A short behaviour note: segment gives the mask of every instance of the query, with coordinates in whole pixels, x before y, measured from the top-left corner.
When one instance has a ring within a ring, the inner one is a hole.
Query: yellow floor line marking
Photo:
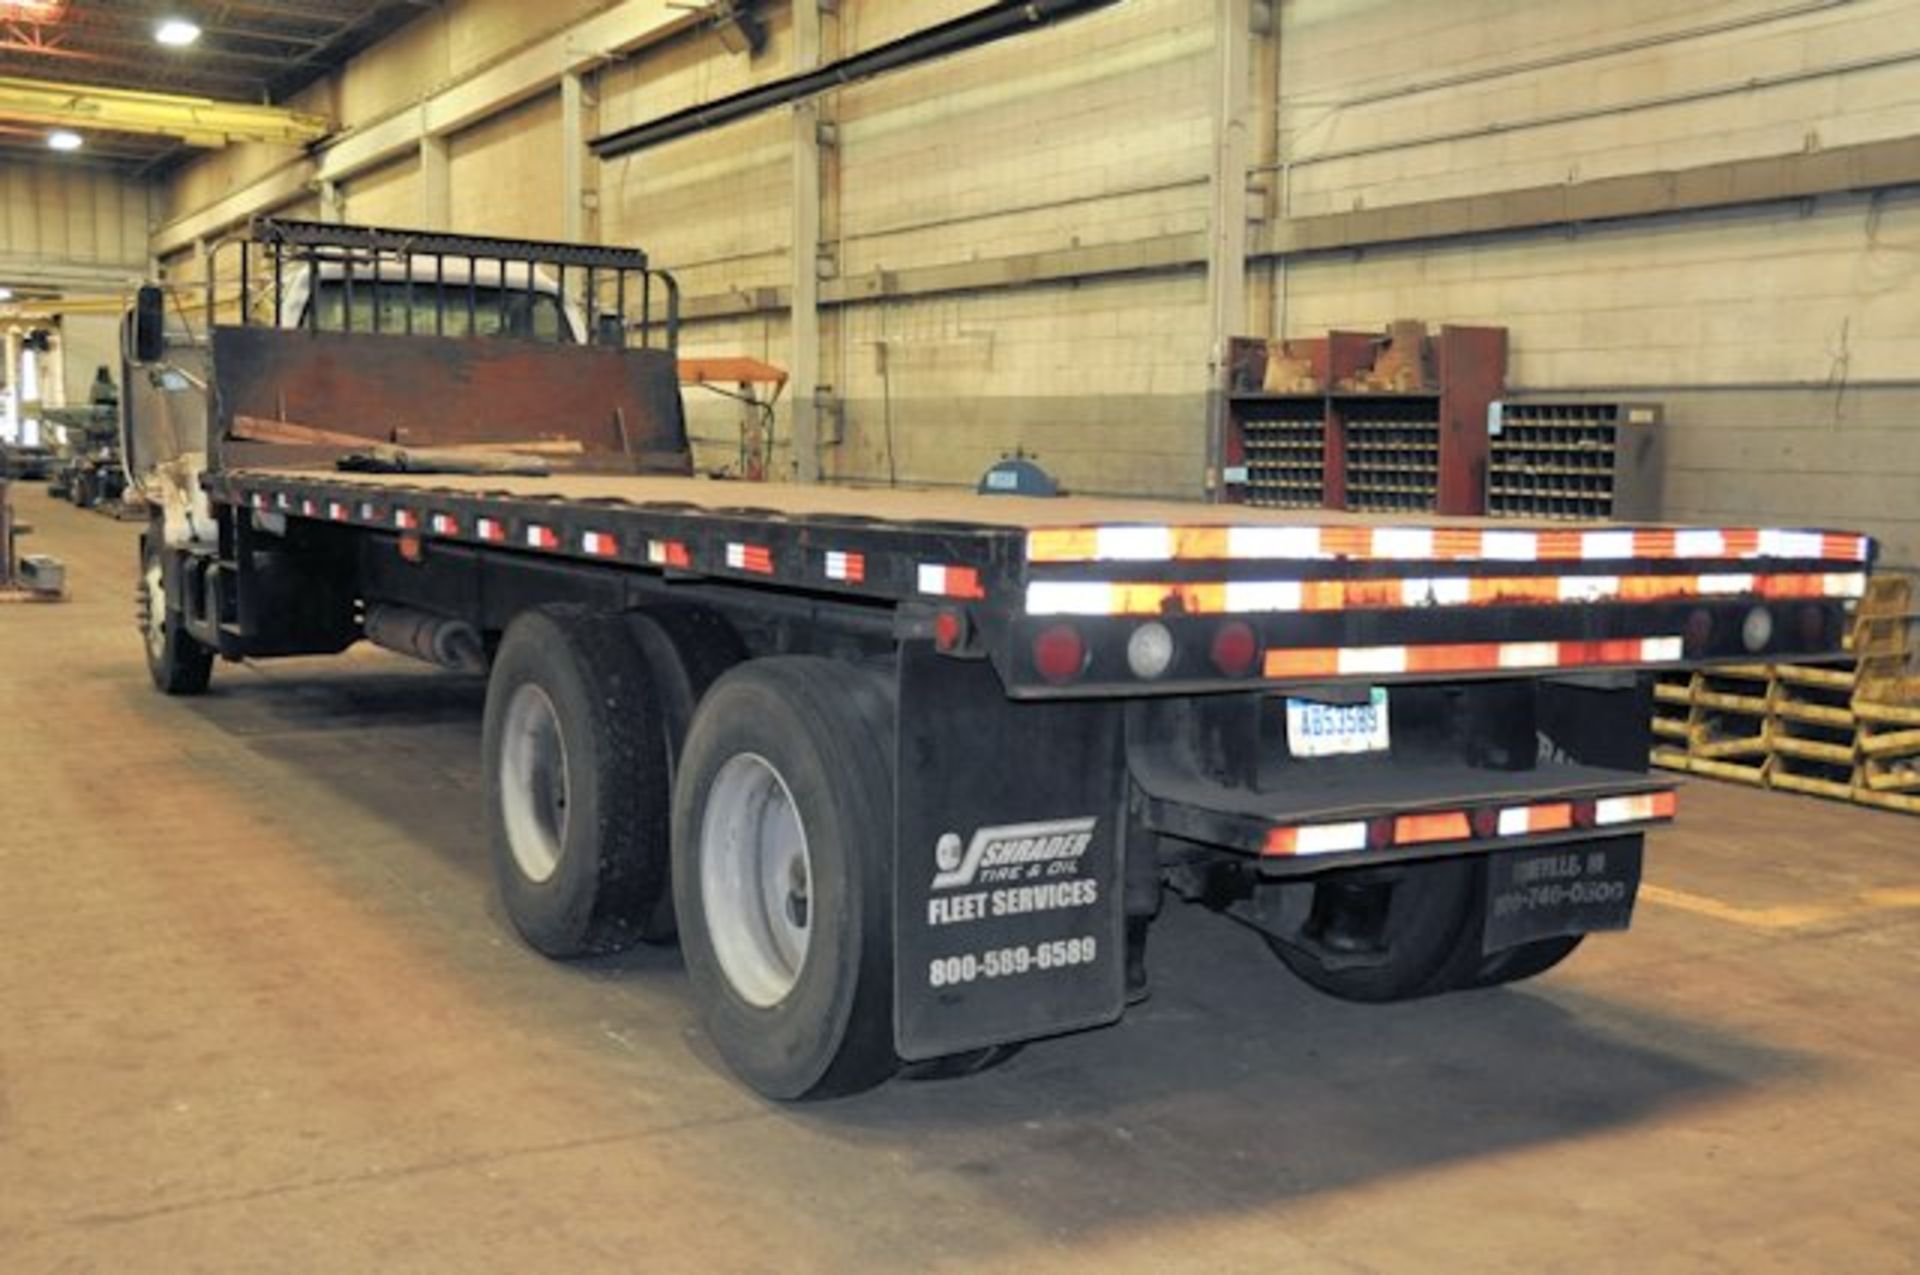
[[[1642,884],[1639,896],[1650,902],[1750,928],[1772,931],[1790,930],[1888,911],[1920,908],[1920,887],[1887,887],[1866,891],[1848,900],[1808,904],[1761,907],[1745,907],[1707,896],[1652,884]]]

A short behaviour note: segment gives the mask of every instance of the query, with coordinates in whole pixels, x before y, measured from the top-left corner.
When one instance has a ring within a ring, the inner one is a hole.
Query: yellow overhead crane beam
[[[59,83],[0,76],[0,119],[73,129],[93,129],[176,138],[190,146],[216,148],[232,143],[255,142],[296,146],[319,140],[333,130],[325,117],[272,106],[245,104],[192,96]]]

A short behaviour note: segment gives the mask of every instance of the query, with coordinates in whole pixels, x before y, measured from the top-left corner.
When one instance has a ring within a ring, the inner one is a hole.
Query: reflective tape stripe
[[[830,579],[852,583],[863,583],[865,576],[865,559],[862,553],[841,551],[827,551],[824,556],[824,574]]]
[[[417,514],[413,511],[403,508],[395,508],[394,513],[394,524],[401,529],[415,529],[419,526]]]
[[[1850,599],[1864,595],[1865,573],[1786,574],[1782,575],[1564,576],[1493,578],[1460,577],[1298,581],[1138,582],[1039,580],[1027,584],[1026,613],[1033,616],[1066,615],[1089,616],[1319,612],[1426,607],[1497,606],[1668,602],[1753,594],[1766,599]]]
[[[691,566],[691,556],[687,545],[681,541],[653,539],[648,542],[647,555],[649,563],[653,565],[678,568],[685,568]]]
[[[920,593],[937,596],[970,599],[984,598],[985,594],[976,569],[964,566],[921,563],[917,569],[917,586]]]
[[[1298,856],[1359,851],[1367,848],[1367,825],[1363,820],[1343,823],[1272,828],[1267,834],[1263,854],[1271,856]]]
[[[1669,791],[1618,797],[1603,798],[1595,802],[1593,820],[1595,825],[1603,827],[1621,824],[1673,818],[1677,812],[1677,792]]]
[[[1174,541],[1170,528],[1147,526],[1115,526],[1100,528],[1096,534],[1096,548],[1100,559],[1111,561],[1167,561],[1174,553]]]
[[[1872,550],[1869,538],[1848,533],[1767,529],[1667,528],[1540,531],[1460,528],[1260,525],[1210,526],[1110,525],[1090,527],[1036,529],[1027,534],[1026,554],[1028,563],[1250,559],[1310,561],[1338,558],[1389,561],[1592,561],[1774,558],[1866,562]]]
[[[1571,830],[1575,825],[1575,802],[1553,801],[1526,805],[1477,810],[1421,811],[1379,817],[1384,829],[1379,848],[1539,836]],[[1338,823],[1278,826],[1267,829],[1261,852],[1267,858],[1364,851],[1369,848],[1369,820]],[[1595,826],[1603,826],[1673,819],[1677,813],[1677,792],[1668,790],[1601,799],[1593,804]]]
[[[1469,839],[1473,834],[1467,813],[1462,810],[1440,813],[1424,813],[1398,816],[1394,821],[1393,840],[1396,845],[1411,845]]]
[[[729,541],[725,547],[726,565],[732,569],[767,575],[773,574],[774,568],[770,550],[768,546]]]
[[[1531,837],[1569,831],[1576,826],[1575,802],[1563,800],[1508,807],[1411,812],[1378,817],[1383,830],[1376,844],[1382,849],[1478,840]],[[1339,823],[1278,826],[1267,829],[1261,852],[1264,857],[1282,857],[1366,851],[1369,847],[1369,821],[1357,820]],[[1677,792],[1664,791],[1603,798],[1593,804],[1595,827],[1672,819],[1677,813]]]
[[[618,555],[618,541],[612,534],[596,531],[585,531],[581,537],[581,550],[591,556],[609,557]]]
[[[476,521],[476,535],[484,541],[496,543],[504,542],[506,538],[506,530],[503,524],[497,520],[490,518],[482,517]]]
[[[333,501],[328,504],[328,517],[334,521],[346,521],[350,516],[350,512],[347,506],[341,502]]]
[[[457,520],[452,516],[441,513],[434,513],[430,519],[430,528],[435,534],[452,536],[459,534],[459,526]]]
[[[1503,808],[1498,812],[1496,834],[1503,837],[1528,835],[1567,830],[1573,826],[1573,811],[1570,801],[1546,804]]]
[[[1435,533],[1430,529],[1406,528],[1378,528],[1371,535],[1371,556],[1378,559],[1401,560],[1431,560],[1435,554]]]
[[[559,538],[551,528],[536,524],[529,524],[526,529],[526,538],[528,546],[538,549],[552,550],[559,548]]]
[[[1682,655],[1682,638],[1667,637],[1533,643],[1477,643],[1345,648],[1269,649],[1262,667],[1265,677],[1285,680],[1374,675],[1457,673],[1609,665],[1634,665],[1677,661]]]

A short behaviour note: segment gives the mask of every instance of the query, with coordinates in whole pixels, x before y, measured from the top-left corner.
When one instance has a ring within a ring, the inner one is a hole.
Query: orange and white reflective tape
[[[647,548],[647,557],[650,564],[663,567],[685,568],[691,566],[691,557],[687,544],[677,540],[650,539]]]
[[[558,549],[560,543],[558,535],[552,528],[537,524],[529,524],[525,530],[526,541],[529,547],[537,549],[552,550]]]
[[[739,542],[728,542],[724,548],[727,568],[759,574],[771,575],[775,572],[769,546]]]
[[[1269,830],[1262,853],[1269,856],[1302,856],[1360,851],[1367,848],[1368,825],[1364,820],[1341,823],[1280,827]]]
[[[1672,790],[1654,793],[1604,798],[1595,802],[1593,820],[1595,826],[1603,827],[1631,823],[1673,818],[1677,811],[1677,793]]]
[[[1110,526],[1035,529],[1027,534],[1026,557],[1029,563],[1142,562],[1263,559],[1287,561],[1346,559],[1384,561],[1503,561],[1520,562],[1708,559],[1713,560],[1777,559],[1864,562],[1870,557],[1871,539],[1855,534],[1804,530],[1680,528],[1536,531],[1497,529],[1283,525],[1189,526],[1114,525]]]
[[[394,522],[396,527],[405,530],[417,529],[419,525],[418,516],[413,510],[397,507],[394,511]]]
[[[475,531],[478,538],[489,543],[503,543],[507,537],[506,526],[495,518],[481,517],[476,520]]]
[[[1866,574],[1855,573],[1727,574],[1636,576],[1445,577],[1301,581],[1137,582],[1038,580],[1026,585],[1026,614],[1033,616],[1146,616],[1275,613],[1318,613],[1365,609],[1663,602],[1746,595],[1769,599],[1854,599],[1865,594]]]
[[[1498,811],[1496,829],[1499,836],[1519,836],[1569,830],[1573,825],[1573,808],[1570,802],[1552,803],[1502,808]]]
[[[328,505],[328,516],[330,520],[343,522],[349,520],[350,512],[347,505],[338,501],[330,501]]]
[[[611,534],[599,531],[584,531],[581,536],[581,551],[590,556],[605,557],[616,557],[619,551],[617,539]]]
[[[1264,677],[1278,679],[1310,679],[1334,677],[1443,674],[1532,670],[1609,665],[1634,666],[1678,661],[1683,655],[1683,638],[1674,636],[1586,641],[1500,642],[1333,648],[1268,649],[1263,666]]]
[[[863,554],[856,552],[828,551],[824,554],[823,571],[828,579],[850,583],[859,583],[865,580],[865,559]]]
[[[1495,839],[1519,838],[1566,832],[1576,827],[1575,802],[1565,800],[1489,809],[1414,812],[1380,817],[1379,849]],[[1358,821],[1273,827],[1267,831],[1261,852],[1265,857],[1288,857],[1357,852],[1370,848],[1370,821]],[[1602,798],[1592,803],[1592,827],[1602,827],[1672,820],[1677,814],[1677,791],[1664,791]]]
[[[446,536],[455,536],[459,534],[459,525],[457,519],[448,514],[435,512],[430,519],[430,529],[434,534]]]
[[[964,566],[922,563],[917,566],[917,587],[920,594],[963,599],[980,599],[986,596],[976,568]]]

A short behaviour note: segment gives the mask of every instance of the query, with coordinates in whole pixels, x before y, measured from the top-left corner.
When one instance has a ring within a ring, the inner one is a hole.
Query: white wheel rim
[[[536,684],[523,683],[511,694],[503,726],[499,781],[503,821],[510,850],[521,873],[536,884],[549,880],[557,870],[570,816],[570,778],[566,750],[555,708],[548,694]]]
[[[146,601],[146,614],[144,618],[144,636],[151,656],[157,662],[164,660],[166,607],[164,575],[161,564],[157,561],[147,564],[143,577]]]
[[[755,1008],[770,1008],[784,999],[795,987],[809,950],[813,909],[811,867],[806,832],[784,779],[766,758],[745,752],[729,759],[714,777],[700,827],[700,890],[704,917],[721,970],[735,992]]]

